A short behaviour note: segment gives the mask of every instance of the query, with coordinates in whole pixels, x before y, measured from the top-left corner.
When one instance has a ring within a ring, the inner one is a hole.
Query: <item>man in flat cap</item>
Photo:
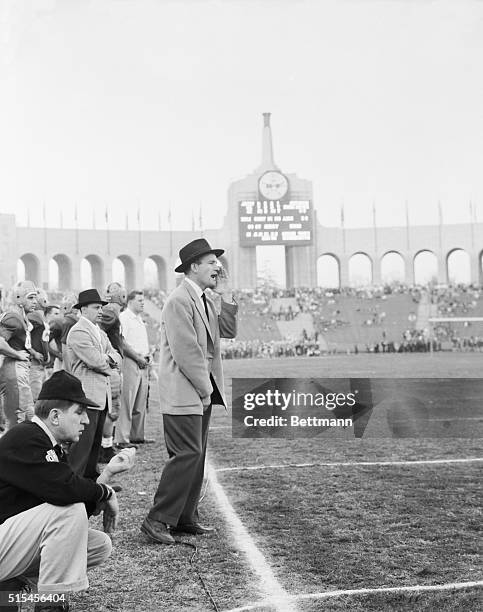
[[[102,316],[102,307],[107,304],[100,296],[95,288],[80,292],[78,302],[73,306],[80,311],[80,318],[70,330],[67,337],[67,369],[73,374],[79,378],[87,394],[97,403],[98,407],[88,409],[89,423],[79,441],[69,449],[69,462],[75,472],[81,475],[95,480],[98,474],[97,467],[100,453],[103,427],[107,413],[111,408],[112,398],[110,379],[111,369],[120,367],[122,360],[121,356],[113,347],[106,334],[99,326]]]
[[[88,423],[87,407],[98,407],[97,403],[86,396],[78,378],[62,370],[55,373],[43,384],[35,408],[35,415],[30,422],[26,421],[13,427],[0,438],[0,598],[0,610],[16,610],[15,596],[29,578],[38,583],[39,594],[45,595],[45,601],[36,605],[35,610],[68,610],[68,602],[58,599],[49,601],[48,596],[84,590],[88,587],[86,570],[105,561],[111,553],[111,541],[107,534],[88,528],[88,515],[104,508],[104,528],[107,533],[115,528],[119,510],[115,492],[108,484],[112,477],[131,468],[134,462],[134,450],[126,449],[112,459],[95,482],[75,474],[67,462],[62,445],[78,441]]]
[[[220,337],[232,338],[236,335],[237,323],[236,318],[237,310],[225,271],[217,259],[225,251],[213,248],[201,237],[183,247],[179,253],[181,264],[174,270],[185,274],[183,282],[170,294],[162,311],[161,325],[160,372],[159,379],[161,408],[163,415],[165,440],[169,458],[163,470],[152,508],[140,528],[150,539],[158,543],[171,544],[175,542],[172,533],[204,534],[214,530],[199,524],[198,503],[202,485],[209,423],[213,403],[225,406],[220,345]],[[204,293],[207,288],[221,295],[221,310],[218,315],[214,302]]]

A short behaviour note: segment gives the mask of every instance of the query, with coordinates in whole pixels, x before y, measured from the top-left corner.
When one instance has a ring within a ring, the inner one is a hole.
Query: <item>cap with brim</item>
[[[205,238],[201,238],[193,241],[186,245],[179,251],[179,256],[182,263],[175,268],[175,272],[182,273],[188,268],[193,261],[204,255],[212,253],[217,257],[221,256],[225,251],[222,249],[213,249]]]
[[[100,405],[93,400],[86,397],[80,380],[76,377],[64,370],[60,370],[52,374],[50,378],[46,380],[43,384],[38,397],[39,400],[63,400],[87,406],[100,407]]]
[[[108,302],[102,299],[97,289],[88,289],[79,293],[78,299],[78,303],[73,305],[73,308],[79,309],[83,306],[94,303],[98,303],[105,306]]]

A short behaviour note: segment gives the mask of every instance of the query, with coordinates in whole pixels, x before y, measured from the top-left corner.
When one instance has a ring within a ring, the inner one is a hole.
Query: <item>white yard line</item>
[[[266,596],[264,600],[270,602],[277,612],[297,612],[297,607],[290,599],[289,595],[277,579],[269,563],[256,545],[253,539],[235,511],[217,478],[216,471],[211,464],[207,464],[209,483],[238,548],[245,554],[254,574],[260,580],[260,587]]]
[[[326,591],[322,592],[293,595],[288,595],[289,600],[293,601],[317,599],[323,599],[346,596],[386,593],[423,592],[429,592],[453,590],[459,590],[483,586],[483,580],[480,581],[434,585],[421,585],[394,587],[371,588]],[[254,610],[260,610],[272,604],[269,600],[264,600],[259,602],[227,610],[224,612],[248,612]]]
[[[406,466],[432,464],[448,464],[461,463],[482,462],[483,458],[459,458],[455,459],[416,460],[386,461],[350,462],[317,462],[311,463],[289,464],[268,465],[238,466],[221,468],[217,468],[215,472],[243,471],[272,469],[283,469],[305,467],[341,467],[364,466],[397,466],[399,465]]]

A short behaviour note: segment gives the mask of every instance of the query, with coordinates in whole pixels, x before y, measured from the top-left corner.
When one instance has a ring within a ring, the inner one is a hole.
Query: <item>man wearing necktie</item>
[[[170,294],[162,311],[159,386],[165,438],[169,458],[164,467],[151,510],[140,528],[152,540],[159,543],[171,544],[175,542],[172,533],[204,534],[214,530],[199,524],[198,505],[203,479],[208,430],[212,405],[226,406],[220,348],[220,337],[232,338],[236,335],[238,307],[234,301],[226,273],[217,258],[225,252],[220,249],[213,249],[205,239],[199,238],[183,247],[179,253],[181,264],[174,270],[185,275],[183,282]],[[221,309],[218,315],[214,302],[204,293],[207,288],[221,295]]]
[[[108,484],[114,476],[131,468],[134,462],[134,449],[126,449],[112,459],[95,482],[76,474],[68,464],[61,445],[77,442],[88,424],[87,407],[99,407],[95,401],[87,397],[79,379],[61,369],[52,375],[42,386],[32,419],[12,427],[0,440],[0,610],[17,610],[16,602],[9,604],[7,594],[17,596],[28,578],[38,583],[38,593],[44,595],[81,591],[89,587],[86,570],[105,561],[111,553],[111,542],[108,535],[116,526],[119,509],[115,491]],[[89,528],[87,516],[102,509],[105,533]],[[38,604],[34,610],[68,610],[68,602]]]

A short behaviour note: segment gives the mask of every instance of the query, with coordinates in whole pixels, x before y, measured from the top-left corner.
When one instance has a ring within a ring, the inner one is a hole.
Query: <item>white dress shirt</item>
[[[121,323],[124,337],[127,343],[137,352],[144,356],[149,355],[149,345],[146,327],[141,315],[136,315],[129,307],[119,315]]]

